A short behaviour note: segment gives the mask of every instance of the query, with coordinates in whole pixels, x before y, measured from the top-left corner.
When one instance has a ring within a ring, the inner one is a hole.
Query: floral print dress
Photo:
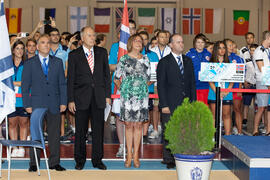
[[[115,73],[115,79],[122,81],[120,89],[120,120],[130,122],[143,122],[148,121],[148,98],[149,100],[148,87],[147,83],[150,79],[150,64],[149,59],[145,55],[141,59],[137,59],[133,58],[126,54],[120,58],[119,62],[117,65]]]

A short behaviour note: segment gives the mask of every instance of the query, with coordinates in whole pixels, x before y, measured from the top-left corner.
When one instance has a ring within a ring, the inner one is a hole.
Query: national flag
[[[120,31],[122,19],[123,13],[123,8],[115,8],[116,25],[116,29],[115,27],[117,33]],[[128,15],[129,19],[133,19],[134,17],[134,15],[133,8],[128,8]]]
[[[123,13],[121,26],[120,33],[119,49],[118,52],[118,61],[124,55],[128,53],[127,50],[127,43],[130,36],[129,25],[128,9],[127,4],[127,0],[125,0],[124,3],[124,9]],[[115,85],[114,94],[117,92],[117,89]]]
[[[42,21],[46,20],[50,20],[49,16],[50,17],[55,18],[56,10],[55,8],[42,8],[41,6],[40,11],[40,20]],[[46,33],[48,34],[50,32],[51,26],[47,24],[46,24],[44,28],[41,29],[41,33]]]
[[[245,67],[244,65],[236,65],[236,71],[244,71]]]
[[[204,22],[205,28],[205,33],[212,34],[218,34],[220,32],[222,19],[222,10],[221,8],[218,8],[214,9],[205,9],[205,24]]]
[[[200,33],[200,29],[201,19],[200,21],[201,15],[201,9],[199,8],[183,8],[182,11],[182,24],[183,30],[182,28],[183,34],[196,34]]]
[[[94,18],[95,28],[95,32],[104,33],[109,33],[110,29],[110,8],[94,8]]]
[[[80,30],[87,25],[87,19],[88,11],[88,7],[69,7],[70,23],[70,32],[73,33]]]
[[[138,8],[138,21],[139,27],[145,28],[148,32],[150,34],[152,34],[154,30],[155,18],[155,10],[157,9],[153,8]]]
[[[6,13],[6,19],[9,33],[12,34],[18,33],[21,32],[21,20],[22,12],[22,8],[7,8],[5,9]]]
[[[0,123],[2,122],[7,115],[15,111],[15,94],[13,82],[12,77],[14,73],[13,63],[12,58],[10,47],[9,37],[6,20],[3,0],[1,0],[0,13],[0,40],[1,38],[0,45],[0,50],[1,48],[0,55]]]
[[[234,35],[244,35],[248,32],[249,26],[249,17],[250,11],[248,10],[235,10],[233,11],[234,23]]]
[[[176,31],[176,8],[161,8],[160,11],[160,18],[161,28],[162,30],[166,30],[170,32],[172,34],[174,34]]]

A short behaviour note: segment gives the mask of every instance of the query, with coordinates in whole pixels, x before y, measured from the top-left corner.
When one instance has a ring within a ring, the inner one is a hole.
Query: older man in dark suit
[[[170,38],[169,44],[171,48],[171,53],[160,60],[157,67],[157,84],[159,99],[159,106],[161,109],[161,118],[163,133],[164,134],[165,125],[169,120],[176,107],[182,104],[184,98],[188,97],[192,101],[196,100],[195,78],[193,68],[192,60],[183,54],[184,44],[182,36],[178,34],[173,34]],[[168,169],[175,167],[175,162],[170,150],[166,148],[167,142],[164,138],[163,151],[163,159],[162,163],[166,164]]]
[[[44,107],[49,109],[45,117],[47,123],[48,141],[50,153],[49,161],[49,165],[50,169],[54,169],[58,171],[66,170],[60,164],[60,112],[64,112],[66,108],[67,101],[66,84],[63,67],[62,60],[55,57],[49,56],[50,46],[50,41],[48,35],[42,35],[39,39],[37,45],[38,55],[31,58],[24,63],[24,69],[22,75],[22,90],[23,104],[26,109],[27,113],[32,113],[32,109]],[[34,154],[32,148],[30,151],[30,163],[29,172],[37,171]],[[40,151],[38,151],[38,157],[40,160]]]
[[[74,156],[76,163],[75,169],[79,170],[83,169],[86,159],[86,136],[88,125],[89,117],[91,118],[92,136],[92,161],[93,167],[105,170],[106,168],[102,161],[103,155],[104,120],[104,108],[106,107],[106,103],[110,104],[111,102],[110,98],[111,94],[110,83],[110,74],[108,62],[108,57],[106,49],[100,47],[94,46],[95,42],[95,31],[90,27],[84,27],[81,31],[81,37],[83,44],[81,47],[71,52],[68,59],[68,107],[70,112],[75,113],[75,125],[76,129],[75,136],[75,145]]]

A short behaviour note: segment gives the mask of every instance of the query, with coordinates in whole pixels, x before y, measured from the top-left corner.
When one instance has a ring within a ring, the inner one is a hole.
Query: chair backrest
[[[43,122],[44,116],[47,110],[47,108],[35,108],[31,115],[30,122],[30,127],[31,139],[34,141],[38,141],[42,143],[43,148],[45,148],[45,146],[43,134]]]

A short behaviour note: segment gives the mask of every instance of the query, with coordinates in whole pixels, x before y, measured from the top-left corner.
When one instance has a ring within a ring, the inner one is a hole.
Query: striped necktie
[[[183,64],[181,58],[181,56],[179,56],[177,57],[178,61],[178,65],[180,70],[180,72],[183,76],[184,72],[184,69]]]
[[[91,72],[93,73],[94,69],[94,60],[91,49],[89,52],[90,52],[89,55],[86,53],[87,59]]]

